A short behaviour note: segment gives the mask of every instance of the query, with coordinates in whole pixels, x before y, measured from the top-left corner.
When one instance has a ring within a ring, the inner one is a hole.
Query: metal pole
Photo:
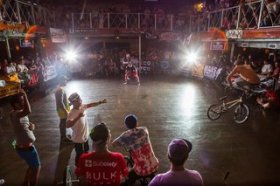
[[[224,10],[222,10],[220,24],[220,28],[222,28],[223,24]]]
[[[189,33],[193,32],[192,31],[192,16],[190,16],[189,21]]]
[[[17,0],[16,2],[16,6],[17,10],[18,18],[19,23],[22,23],[20,12],[19,2]]]
[[[238,15],[236,29],[240,28],[239,27],[240,18],[241,14],[240,16],[241,12],[241,5],[239,5]]]
[[[43,9],[44,18],[44,22],[47,26],[47,18],[48,14],[47,16],[47,10],[45,9]]]
[[[125,15],[125,27],[127,30],[128,26],[128,17],[126,13]]]
[[[36,25],[36,22],[34,10],[34,5],[31,5],[31,10],[32,16],[33,24]],[[45,22],[45,24],[46,24],[46,23]]]
[[[154,17],[155,29],[156,31],[157,29],[157,17],[155,13]]]
[[[231,50],[230,57],[230,61],[232,61],[234,53],[235,45],[234,41],[231,45]]]
[[[170,19],[170,31],[173,31],[173,20],[174,16],[173,15],[169,15]]]
[[[264,0],[262,0],[261,3],[260,11],[259,15],[258,24],[258,28],[260,28],[260,25],[263,11],[264,4]]]
[[[107,13],[107,17],[108,21],[107,19],[108,24],[108,28],[110,28],[110,13]]]
[[[74,32],[74,27],[75,29],[74,24],[74,13],[71,13],[72,21],[72,32]]]
[[[57,23],[56,19],[56,15],[54,11],[53,14],[53,23],[50,25],[56,27]]]
[[[211,18],[210,20],[211,16],[211,13],[209,11],[208,16],[208,23],[207,32],[209,30],[210,26],[210,22]]]
[[[140,29],[140,13],[138,13],[138,29]]]
[[[142,49],[141,46],[141,33],[138,38],[139,42],[139,47],[138,45],[139,51],[139,62],[138,67],[140,73],[141,70],[141,52],[142,54],[141,49]]]
[[[90,13],[90,27],[92,30],[92,13]]]
[[[9,40],[7,36],[5,37],[6,43],[6,47],[7,53],[9,60],[11,57],[11,53],[10,49]]]

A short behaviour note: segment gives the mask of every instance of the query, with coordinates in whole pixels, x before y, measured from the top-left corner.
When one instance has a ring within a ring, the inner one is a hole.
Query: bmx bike
[[[210,105],[207,111],[207,117],[211,120],[216,120],[220,118],[222,114],[223,114],[232,108],[234,108],[234,112],[233,119],[237,124],[241,124],[247,121],[249,117],[250,111],[250,110],[247,104],[244,103],[244,100],[246,96],[245,90],[241,96],[236,99],[226,101],[227,96],[222,97],[218,100],[220,100],[220,102],[215,104]]]

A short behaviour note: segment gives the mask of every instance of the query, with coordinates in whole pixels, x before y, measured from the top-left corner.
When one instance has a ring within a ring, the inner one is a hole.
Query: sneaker
[[[140,86],[140,82],[138,82],[137,86]]]
[[[0,179],[0,185],[4,185],[5,181],[4,179]]]
[[[122,83],[125,85],[128,83],[126,82]]]
[[[70,140],[71,141],[72,136],[70,135],[66,135],[66,139]]]

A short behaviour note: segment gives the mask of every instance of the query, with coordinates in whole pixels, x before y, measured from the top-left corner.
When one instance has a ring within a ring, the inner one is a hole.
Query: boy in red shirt
[[[111,137],[110,131],[105,123],[100,123],[93,128],[90,134],[90,136],[93,142],[93,152],[82,154],[78,162],[76,170],[76,174],[79,178],[81,182],[87,185],[92,185],[113,186],[117,186],[124,182],[128,174],[128,171],[125,160],[122,154],[114,152],[108,151],[108,143]]]
[[[262,108],[266,109],[270,109],[279,108],[280,104],[279,99],[276,93],[273,89],[269,88],[267,88],[267,90],[264,96],[265,97],[261,97],[257,98],[257,103],[261,105],[262,107]]]

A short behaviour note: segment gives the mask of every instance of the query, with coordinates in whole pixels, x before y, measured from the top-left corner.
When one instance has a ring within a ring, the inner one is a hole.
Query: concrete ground
[[[109,103],[88,110],[87,114],[90,127],[102,121],[107,123],[111,130],[113,139],[125,130],[123,122],[125,116],[130,113],[138,115],[140,126],[147,126],[155,153],[160,161],[159,172],[168,171],[169,163],[166,155],[167,147],[172,138],[180,137],[190,140],[193,144],[193,149],[187,162],[186,167],[197,170],[202,174],[205,185],[224,185],[223,178],[228,171],[230,173],[227,182],[231,185],[264,185],[275,184],[280,185],[280,144],[280,132],[279,113],[266,113],[252,106],[249,120],[243,124],[235,124],[233,120],[233,111],[231,110],[216,121],[210,121],[206,114],[209,105],[216,102],[218,97],[222,95],[215,88],[200,81],[178,78],[167,78],[163,79],[143,79],[140,87],[133,85],[122,85],[120,80],[105,79],[83,80],[74,80],[67,83],[66,90],[69,95],[74,92],[78,92],[85,103],[96,101],[106,98]],[[71,144],[60,144],[60,139],[58,123],[59,119],[56,113],[54,94],[50,93],[46,96],[31,95],[32,113],[29,120],[37,125],[35,133],[37,140],[35,144],[40,156],[42,164],[39,185],[53,185],[62,180],[63,170],[67,164],[74,165],[73,160],[75,153]],[[8,112],[10,108],[5,101],[1,104],[5,109],[3,118],[0,122],[0,178],[6,179],[6,185],[21,185],[27,165],[17,155],[11,144],[13,140],[13,131],[11,126]],[[121,149],[109,147],[113,151],[120,151],[124,153]]]

